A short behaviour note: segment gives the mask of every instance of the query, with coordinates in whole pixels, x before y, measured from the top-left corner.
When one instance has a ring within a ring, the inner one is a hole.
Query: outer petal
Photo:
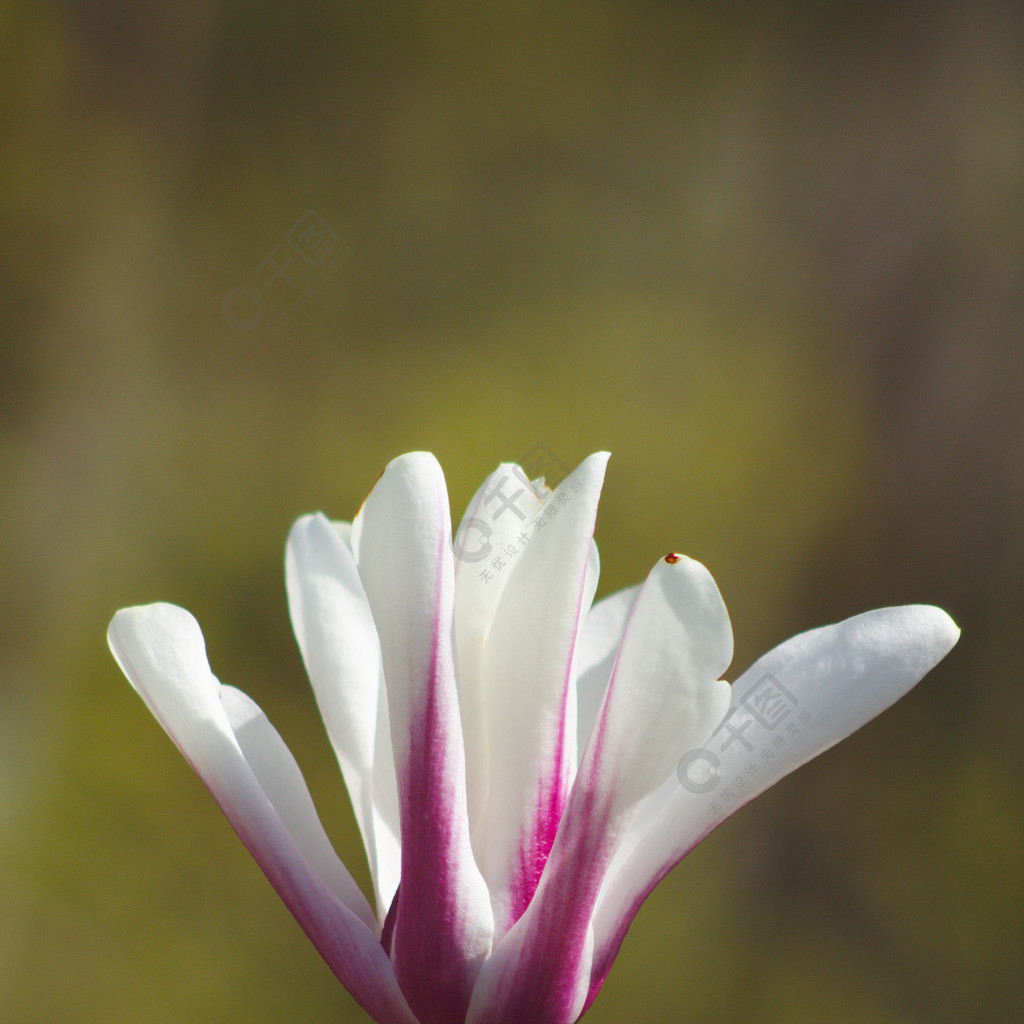
[[[602,708],[584,754],[558,834],[533,902],[497,948],[482,972],[470,1013],[471,1024],[503,1024],[508,1021],[529,1021],[533,1024],[569,1024],[578,1017],[588,992],[591,969],[591,917],[607,867],[639,801],[671,773],[678,756],[709,733],[728,708],[729,686],[717,679],[731,658],[732,640],[728,617],[714,582],[702,565],[680,556],[670,556],[652,570],[633,607]]]
[[[290,532],[286,552],[286,583],[293,626],[324,722],[340,765],[368,854],[377,900],[377,913],[381,924],[397,888],[400,868],[397,817],[387,826],[377,829],[375,807],[386,803],[379,798],[382,787],[394,793],[396,785],[393,764],[388,758],[382,769],[391,775],[374,782],[374,755],[382,681],[380,647],[372,614],[351,550],[338,531],[323,515],[300,517]]]
[[[167,603],[121,610],[112,620],[108,634],[111,649],[127,677],[205,784],[265,874],[335,974],[375,1020],[392,1024],[416,1024],[377,936],[374,914],[325,836],[296,764],[283,743],[254,703],[239,691],[221,685],[210,671],[200,628],[189,612]]]
[[[596,586],[597,562],[592,552],[596,512],[608,454],[599,453],[586,459],[548,499],[532,525],[529,540],[516,556],[486,639],[482,660],[481,683],[486,716],[488,790],[486,819],[474,821],[484,873],[491,892],[497,938],[520,917],[534,894],[564,808],[576,763],[576,707],[574,658],[580,623]]]
[[[353,524],[352,540],[360,573],[377,624],[387,689],[401,819],[402,865],[391,951],[399,981],[418,1018],[425,1024],[449,1024],[463,1019],[480,964],[491,948],[492,921],[487,890],[471,853],[466,806],[464,757],[452,651],[452,628],[454,577],[447,496],[442,471],[433,456],[417,452],[390,462]]]
[[[785,775],[855,731],[909,691],[955,645],[960,631],[944,611],[930,606],[906,606],[873,611],[793,637],[761,658],[733,684],[730,710],[719,728],[705,740],[695,742],[678,764],[678,778],[655,794],[611,869],[595,915],[596,948],[590,999],[599,988],[640,905],[657,883],[713,828]]]

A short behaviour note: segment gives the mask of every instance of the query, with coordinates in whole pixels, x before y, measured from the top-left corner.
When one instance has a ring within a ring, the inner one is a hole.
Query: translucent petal
[[[397,817],[384,829],[377,830],[375,805],[394,807],[395,775],[390,758],[375,763],[378,714],[381,708],[382,680],[380,648],[372,613],[350,548],[335,525],[319,514],[301,517],[291,529],[286,550],[286,584],[293,627],[322,716],[338,760],[368,854],[380,924],[384,919],[400,878]],[[387,733],[387,718],[382,732]]]

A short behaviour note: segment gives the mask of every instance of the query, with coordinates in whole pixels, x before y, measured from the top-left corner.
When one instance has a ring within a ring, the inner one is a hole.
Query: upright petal
[[[501,463],[472,497],[454,539],[455,569],[455,629],[459,691],[467,770],[467,797],[472,840],[478,861],[483,861],[482,841],[489,787],[487,712],[487,699],[482,676],[486,640],[506,585],[515,571],[518,557],[533,530],[532,525],[550,492],[530,482],[518,464]]]
[[[447,495],[442,471],[433,456],[416,452],[391,462],[364,504],[353,525],[352,540],[360,574],[377,625],[386,684],[400,808],[402,865],[390,951],[403,992],[422,1024],[446,1024],[463,1019],[479,967],[491,947],[492,922],[487,889],[471,853],[466,805],[464,756],[452,650],[454,574]]]
[[[874,611],[798,635],[763,656],[733,684],[729,711],[717,730],[692,744],[679,761],[676,779],[655,794],[627,838],[613,864],[594,918],[596,945],[590,999],[604,980],[636,911],[653,888],[705,835],[738,809],[787,774],[855,731],[909,691],[955,644],[960,632],[945,611],[929,606],[905,606]]]
[[[333,971],[368,1013],[383,1024],[417,1024],[379,941],[374,913],[329,845],[295,761],[258,707],[240,691],[222,686],[210,670],[200,627],[187,611],[166,603],[121,610],[112,620],[108,634],[111,650],[127,677],[204,783],[264,873]]]
[[[400,871],[397,817],[388,827],[378,828],[376,822],[381,806],[390,806],[396,786],[393,764],[387,759],[377,773],[384,773],[375,786],[375,748],[382,684],[380,647],[372,613],[350,548],[334,525],[320,514],[301,517],[291,529],[286,550],[286,580],[290,613],[296,638],[347,787],[368,855],[380,924],[384,919],[398,885]]]
[[[639,802],[671,773],[679,756],[709,733],[729,706],[729,686],[717,679],[732,657],[732,634],[724,605],[710,574],[697,562],[673,554],[654,567],[632,608],[612,676],[584,755],[549,859],[532,903],[499,945],[482,972],[471,1008],[471,1024],[500,1024],[511,1020],[547,1024],[571,1024],[580,1013],[589,989],[593,943],[591,917],[606,870]]]
[[[586,459],[548,499],[532,524],[529,538],[508,568],[508,578],[485,641],[480,680],[486,709],[487,779],[487,816],[474,822],[495,916],[495,934],[498,938],[519,918],[534,894],[564,808],[576,763],[576,698],[573,665],[580,622],[596,586],[597,565],[592,537],[608,453],[599,453]]]

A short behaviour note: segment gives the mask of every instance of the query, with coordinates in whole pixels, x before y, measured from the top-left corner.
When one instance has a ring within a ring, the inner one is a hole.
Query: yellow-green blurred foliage
[[[339,851],[365,883],[361,845],[290,634],[283,588],[282,547],[290,521],[313,508],[348,519],[390,457],[420,447],[439,455],[457,515],[486,471],[541,442],[568,465],[600,447],[613,451],[599,525],[604,593],[638,580],[666,549],[686,551],[712,568],[734,618],[737,671],[785,636],[873,607],[920,600],[945,606],[965,629],[960,647],[903,703],[739,814],[686,860],[644,907],[588,1020],[911,1024],[1014,1019],[1024,1003],[1020,734],[1024,659],[1024,315],[1024,20],[1019,3],[489,3],[27,2],[0,3],[0,1019],[13,1022],[333,1022],[365,1019],[302,936],[194,776],[118,673],[103,638],[115,608],[162,598],[188,606],[203,623],[215,672],[257,698],[295,751]],[[330,263],[270,279],[289,251],[284,237],[311,210],[338,238]]]

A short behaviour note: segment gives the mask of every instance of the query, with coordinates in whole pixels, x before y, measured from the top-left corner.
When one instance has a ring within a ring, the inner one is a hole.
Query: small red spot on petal
[[[670,553],[664,557],[664,561],[669,564],[674,564],[678,562],[683,556],[677,553]]]

